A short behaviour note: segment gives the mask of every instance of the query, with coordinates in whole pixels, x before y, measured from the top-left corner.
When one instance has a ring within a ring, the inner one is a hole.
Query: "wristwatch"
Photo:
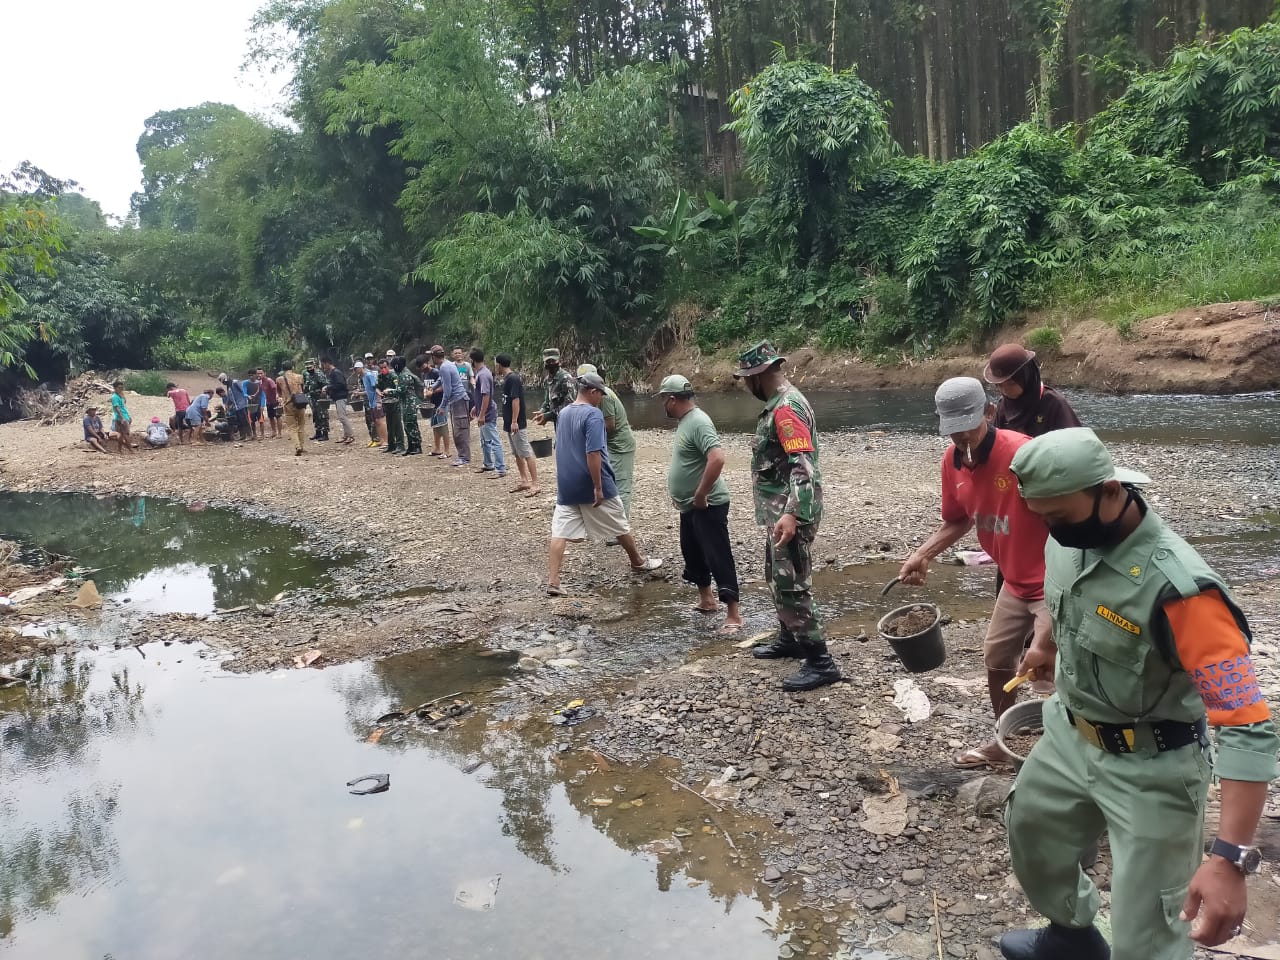
[[[1261,849],[1256,846],[1238,846],[1227,842],[1221,839],[1215,839],[1209,850],[1209,854],[1221,857],[1233,865],[1245,875],[1251,875],[1257,872],[1262,861]]]

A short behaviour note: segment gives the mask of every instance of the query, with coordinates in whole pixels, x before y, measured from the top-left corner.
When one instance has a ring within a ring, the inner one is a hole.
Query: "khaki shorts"
[[[602,541],[617,538],[631,532],[621,498],[615,497],[604,501],[598,508],[589,504],[568,506],[557,504],[552,519],[552,537],[575,541],[589,538]]]
[[[991,618],[984,644],[984,662],[989,670],[1016,670],[1027,642],[1036,632],[1051,632],[1051,619],[1044,600],[1028,601],[1014,596],[1006,585],[1000,590]]]
[[[518,432],[508,432],[509,441],[513,455],[518,459],[532,459],[534,455],[527,433],[527,429],[518,429]]]

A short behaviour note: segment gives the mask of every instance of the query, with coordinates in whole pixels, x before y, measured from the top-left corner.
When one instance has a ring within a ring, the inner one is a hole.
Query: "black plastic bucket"
[[[547,458],[553,456],[553,440],[550,436],[545,438],[531,440],[530,445],[536,458]]]
[[[934,604],[912,603],[894,610],[882,617],[877,626],[880,637],[887,641],[908,672],[921,673],[937,668],[945,662],[946,653],[942,635],[940,609]],[[916,634],[904,637],[893,636],[884,630],[888,623],[902,615],[921,608],[931,611],[934,616],[931,626]]]

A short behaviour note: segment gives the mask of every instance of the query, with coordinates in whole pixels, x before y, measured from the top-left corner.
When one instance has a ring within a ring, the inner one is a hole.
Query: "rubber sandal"
[[[979,748],[969,748],[954,755],[951,760],[952,766],[958,769],[977,769],[992,768],[1005,765],[1007,761],[991,757]]]
[[[561,586],[557,585],[555,586],[548,586],[547,591],[547,595],[551,597],[564,597],[568,595],[568,592]]]
[[[639,566],[632,566],[631,569],[634,572],[641,573],[650,572],[658,569],[663,566],[663,561],[658,558],[650,558],[645,560],[643,564]]]

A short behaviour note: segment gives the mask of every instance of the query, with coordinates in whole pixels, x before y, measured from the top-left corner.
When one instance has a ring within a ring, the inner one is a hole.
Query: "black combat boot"
[[[1076,929],[1050,923],[1047,927],[1012,931],[1001,938],[1000,947],[1003,957],[1007,960],[1109,960],[1111,953],[1109,945],[1098,930],[1093,926]]]
[[[422,455],[423,452],[421,447],[410,447],[404,454],[405,456],[416,455]]]
[[[768,644],[755,646],[752,651],[752,656],[757,659],[765,659],[804,658],[804,650],[792,636],[781,630]]]
[[[784,679],[782,683],[783,690],[787,692],[797,692],[810,690],[838,682],[844,678],[827,652],[820,655],[807,657],[797,673]]]

